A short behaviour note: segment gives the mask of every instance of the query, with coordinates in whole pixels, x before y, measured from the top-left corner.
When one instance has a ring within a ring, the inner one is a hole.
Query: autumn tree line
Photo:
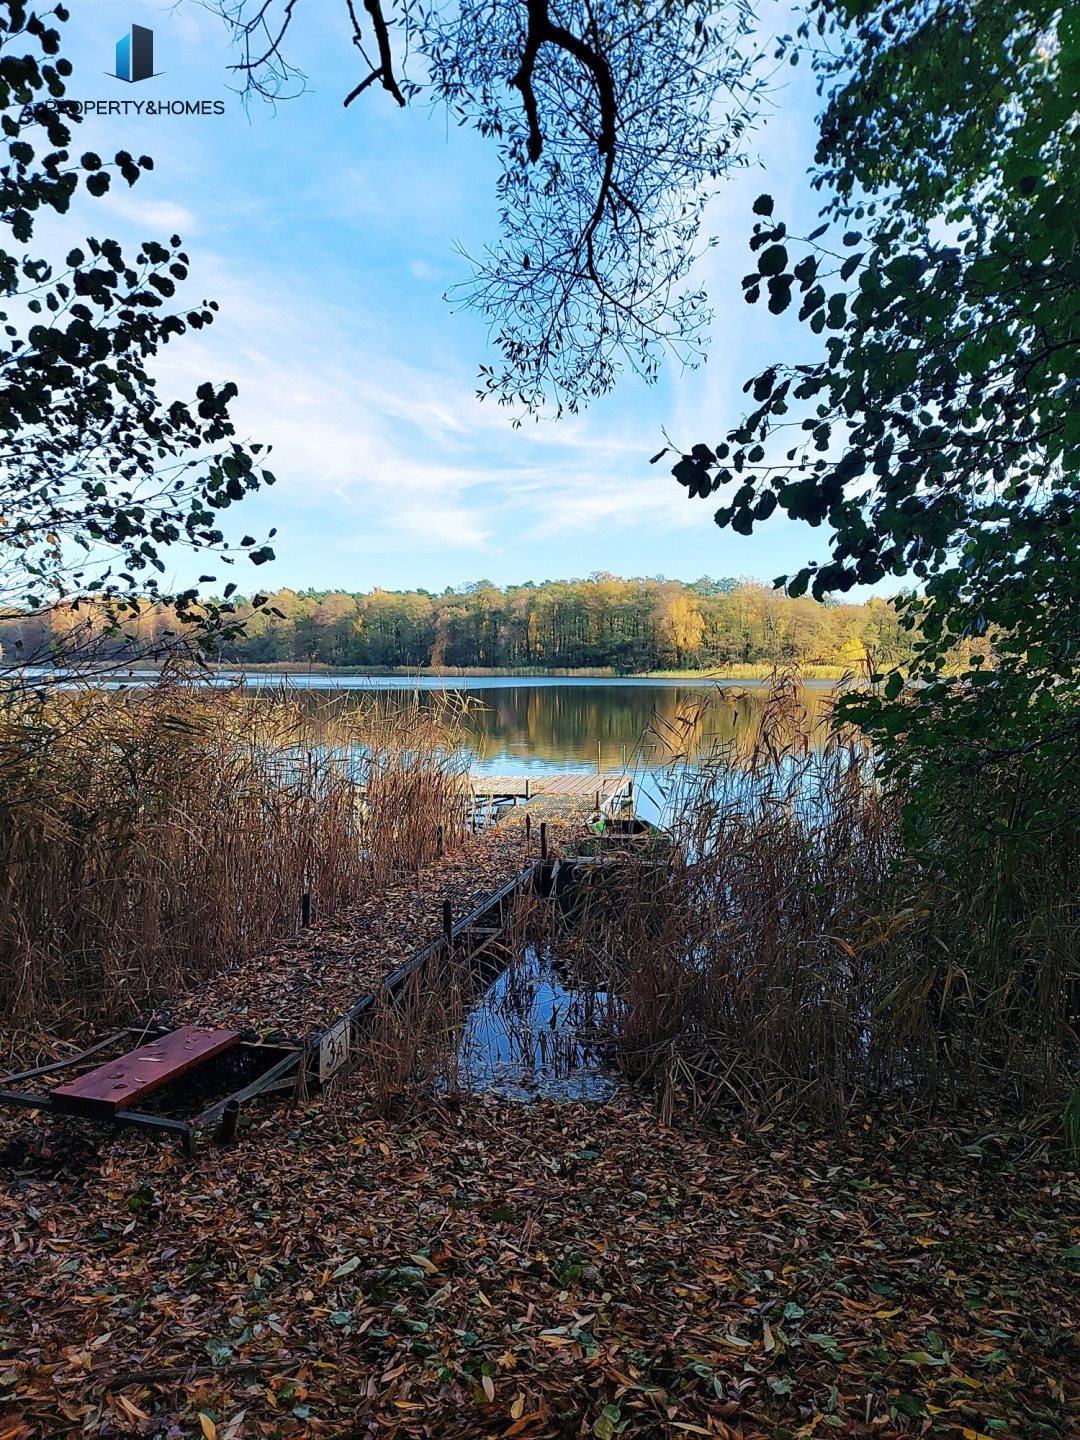
[[[438,592],[374,590],[364,593],[279,589],[260,608],[238,601],[236,615],[243,629],[221,640],[219,659],[236,665],[307,664],[364,668],[419,668],[597,669],[629,674],[661,670],[791,664],[856,668],[868,657],[879,663],[903,662],[911,638],[899,629],[891,602],[876,598],[859,605],[788,598],[767,585],[748,580],[702,578],[691,583],[659,578],[626,579],[600,572],[586,579],[533,582],[501,588],[484,581]],[[0,619],[3,659],[45,660],[50,653],[67,652],[70,626],[93,624],[84,607],[76,616],[70,610]],[[162,652],[177,626],[168,608],[146,604],[137,621],[126,627],[128,649],[143,656]]]

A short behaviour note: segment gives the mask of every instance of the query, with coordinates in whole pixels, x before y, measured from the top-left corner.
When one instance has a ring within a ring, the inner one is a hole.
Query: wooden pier
[[[502,798],[527,801],[543,797],[577,799],[588,805],[591,801],[597,808],[606,809],[613,805],[632,800],[633,779],[625,773],[572,772],[542,773],[470,775],[471,792],[478,799]]]
[[[616,824],[622,806],[633,804],[634,781],[627,773],[562,772],[561,773],[472,775],[473,824],[496,823],[507,806],[523,807],[524,865],[460,917],[454,917],[449,899],[443,901],[442,933],[413,949],[402,963],[307,1035],[265,1038],[256,1031],[189,1025],[178,1028],[152,1022],[119,1030],[78,1054],[0,1078],[0,1105],[72,1115],[163,1132],[178,1138],[188,1155],[194,1155],[197,1132],[215,1127],[221,1141],[234,1139],[243,1105],[270,1093],[306,1095],[308,1084],[323,1084],[352,1066],[361,1050],[361,1034],[379,1000],[400,993],[409,982],[449,959],[470,965],[500,947],[519,892],[533,891],[561,902],[578,869],[588,870],[609,858],[571,854],[549,859],[546,832],[552,822],[579,826],[593,847],[608,843],[588,828],[587,817],[598,810]],[[178,1084],[222,1061],[212,1087],[220,1098],[193,1094],[190,1103]],[[539,830],[539,859],[530,855],[530,824]],[[110,1051],[114,1058],[98,1063]]]

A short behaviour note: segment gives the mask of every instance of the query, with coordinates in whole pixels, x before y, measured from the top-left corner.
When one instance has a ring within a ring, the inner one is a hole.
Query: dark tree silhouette
[[[132,257],[112,239],[83,238],[55,258],[28,252],[41,213],[65,214],[80,187],[100,198],[118,177],[132,186],[153,162],[120,150],[110,162],[89,151],[76,160],[71,148],[80,117],[64,100],[71,65],[60,53],[64,6],[38,14],[19,0],[0,0],[0,108],[3,112],[3,164],[0,168],[0,426],[0,614],[63,607],[74,614],[49,628],[49,644],[41,654],[9,648],[1,664],[84,657],[89,645],[137,620],[148,600],[168,609],[174,628],[204,642],[229,623],[229,603],[203,604],[195,587],[169,596],[158,587],[166,550],[179,544],[232,563],[232,549],[261,564],[273,553],[249,535],[230,547],[220,526],[221,511],[274,479],[262,464],[266,447],[239,444],[228,411],[237,387],[205,382],[190,401],[161,399],[150,368],[161,346],[214,320],[214,302],[174,309],[189,263],[178,235],[164,244],[148,239]]]
[[[686,282],[699,247],[702,212],[717,180],[742,160],[740,146],[764,84],[750,40],[752,6],[741,0],[720,9],[702,0],[676,6],[669,0],[463,0],[443,5],[375,0],[341,0],[342,16],[365,69],[344,104],[379,84],[402,106],[419,98],[432,99],[497,145],[503,169],[498,183],[500,235],[472,264],[473,275],[450,295],[489,318],[500,361],[481,368],[482,392],[531,414],[548,404],[571,411],[610,389],[626,366],[652,381],[665,351],[690,364],[699,356],[710,316],[703,293]],[[299,93],[306,77],[289,62],[289,29],[303,20],[303,0],[206,0],[234,27],[245,94],[276,100]],[[423,80],[409,78],[409,54],[417,54]]]

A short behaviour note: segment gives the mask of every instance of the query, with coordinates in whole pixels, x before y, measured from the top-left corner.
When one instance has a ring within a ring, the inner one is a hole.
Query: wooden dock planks
[[[56,1106],[72,1113],[109,1116],[128,1109],[145,1095],[237,1044],[241,1033],[234,1030],[218,1030],[186,1025],[52,1090],[51,1094]]]
[[[544,796],[562,796],[590,801],[599,793],[602,805],[621,794],[629,792],[630,777],[625,774],[601,774],[594,772],[564,772],[560,773],[475,775],[470,776],[471,787],[476,797],[502,796],[524,798]]]

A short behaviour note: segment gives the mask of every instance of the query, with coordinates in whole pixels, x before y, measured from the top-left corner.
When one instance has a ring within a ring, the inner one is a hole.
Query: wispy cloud
[[[357,529],[365,549],[404,541],[475,548],[498,537],[551,537],[600,522],[625,526],[643,522],[669,530],[685,524],[676,491],[645,465],[648,437],[627,435],[624,421],[607,432],[592,419],[512,430],[504,411],[477,402],[468,373],[422,367],[387,352],[378,333],[327,305],[269,304],[257,282],[237,277],[227,260],[203,257],[199,269],[222,308],[214,326],[168,349],[159,368],[162,385],[182,391],[208,376],[233,379],[241,390],[233,411],[247,436],[273,444],[272,465],[284,483],[277,501],[288,508],[331,511],[326,520],[339,530]]]
[[[178,232],[185,237],[197,234],[199,229],[194,213],[187,207],[169,200],[144,198],[140,193],[111,188],[101,200],[102,206],[138,229],[142,234],[156,238]]]

